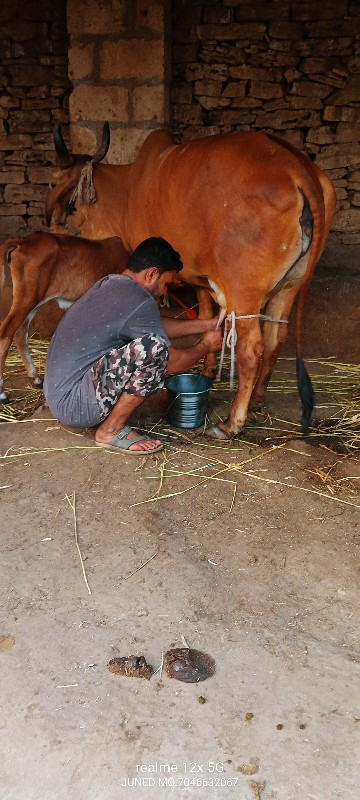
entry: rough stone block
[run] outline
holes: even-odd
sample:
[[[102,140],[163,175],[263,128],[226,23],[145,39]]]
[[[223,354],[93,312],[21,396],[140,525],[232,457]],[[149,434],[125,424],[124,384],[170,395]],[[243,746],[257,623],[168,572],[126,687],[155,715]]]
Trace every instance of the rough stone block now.
[[[67,5],[67,20],[68,30],[72,35],[83,34],[92,34],[96,35],[105,34],[118,34],[126,30],[126,25],[125,18],[126,4],[125,0],[98,0],[94,4],[93,0],[68,0]]]
[[[188,125],[196,125],[202,123],[202,111],[200,105],[178,105],[174,107],[174,115],[177,122]]]
[[[211,109],[226,108],[230,106],[230,99],[226,98],[209,96],[203,96],[199,95],[201,96],[197,96],[197,99],[202,108],[209,110]]]
[[[81,80],[89,78],[92,76],[94,67],[94,42],[88,43],[74,42],[69,49],[69,77],[73,80]]]
[[[325,58],[313,58],[309,57],[304,59],[301,64],[301,72],[307,74],[316,73],[320,73],[326,70],[327,62]]]
[[[352,231],[358,233],[360,229],[360,209],[349,209],[340,211],[335,215],[332,225],[332,229],[336,231],[345,231],[343,232]]]
[[[287,18],[289,13],[286,3],[275,3],[270,0],[260,3],[256,0],[256,3],[248,4],[244,3],[243,0],[224,0],[225,7],[235,7],[235,19],[240,22],[242,21],[247,22],[253,21],[261,19],[264,22],[269,22],[276,19]]]
[[[226,110],[226,108],[225,110],[212,112],[210,115],[211,124],[223,126],[239,126],[239,128],[243,129],[243,125],[253,123],[255,118],[255,113],[244,109],[241,113],[235,109]],[[248,98],[244,98],[245,101]]]
[[[321,6],[319,6],[318,0],[298,0],[298,2],[293,0],[291,6],[293,15],[295,19],[312,21],[316,18],[325,19],[331,19],[335,17],[342,19],[347,13],[347,4],[346,0],[337,0],[336,4],[333,0],[321,0]]]
[[[352,102],[360,103],[360,74],[349,77],[346,85],[344,89],[340,90],[335,99],[332,99],[332,106],[345,106]]]
[[[28,166],[28,174],[29,180],[31,184],[44,184],[48,185],[53,171],[52,167]]]
[[[278,130],[287,129],[293,127],[316,127],[320,125],[320,117],[318,113],[314,111],[309,111],[297,112],[290,109],[286,111],[276,111],[271,113],[257,114],[256,119],[256,125],[260,125],[265,127],[269,127]]]
[[[11,82],[14,87],[29,86],[34,86],[46,84],[52,84],[54,80],[54,71],[52,67],[37,65],[39,64],[31,64],[31,68],[24,70],[24,65],[18,64],[11,65],[9,71],[11,74]]]
[[[135,24],[137,30],[145,29],[154,32],[162,33],[164,30],[164,3],[160,0],[137,0],[136,9],[136,20]]]
[[[195,82],[194,87],[194,95],[205,95],[209,97],[220,97],[222,85],[219,81],[200,80]]]
[[[348,192],[344,188],[338,187],[335,184],[334,189],[335,187],[335,193],[337,202],[344,200],[346,200],[348,196]]]
[[[120,75],[123,80],[130,79],[142,79],[146,80],[158,78],[163,80],[164,68],[164,44],[163,40],[150,40],[150,41],[138,39],[132,40],[122,40],[120,39],[115,42],[111,41],[104,42],[100,55],[100,74],[102,79],[107,80],[118,80]]]
[[[200,40],[211,41],[243,40],[248,41],[262,39],[266,29],[266,25],[255,23],[233,23],[230,25],[214,25],[216,24],[201,25],[197,26],[197,35]]]
[[[14,97],[7,95],[3,95],[1,96],[0,97],[0,106],[4,108],[13,109],[15,109],[20,107],[20,102],[19,98]]]
[[[90,120],[126,122],[128,119],[128,112],[127,108],[128,100],[128,91],[125,87],[109,86],[100,86],[81,84],[75,88],[69,99],[69,107],[72,121],[85,120]]]
[[[281,134],[281,138],[282,138],[294,146],[301,150],[305,149],[304,148],[304,135],[302,131],[293,129],[291,130],[282,130]]]
[[[33,187],[27,184],[21,186],[15,185],[9,185],[5,188],[4,195],[4,200],[8,203],[19,203],[28,202],[36,200],[42,200],[44,195],[44,191],[43,187]],[[14,212],[17,213],[25,213],[23,212]]]
[[[242,82],[240,81],[229,83],[223,91],[221,96],[230,98],[235,97],[245,97],[246,83],[245,81]]]
[[[356,143],[350,143],[345,146],[336,144],[326,147],[316,158],[316,162],[322,169],[332,169],[350,165],[360,165],[360,144]]]
[[[0,184],[23,184],[25,179],[25,172],[16,170],[6,170],[0,169]]]
[[[320,20],[309,22],[306,26],[307,35],[310,40],[319,38],[328,39],[331,37],[351,37],[360,31],[359,17],[356,19],[347,16],[341,19],[340,13],[337,12],[336,24],[331,20],[320,19]]]
[[[355,123],[360,121],[360,108],[356,107],[350,107],[346,108],[337,106],[325,106],[323,114],[323,118],[325,122],[337,122],[335,121],[344,122]]]
[[[243,80],[266,81],[271,79],[272,81],[275,77],[275,75],[269,74],[269,70],[249,65],[243,65],[239,66],[229,66],[229,75],[231,78],[235,78]],[[276,77],[281,77],[281,75]]]
[[[306,138],[306,142],[322,145],[329,144],[333,144],[335,141],[335,134],[330,128],[326,127],[322,127],[318,128],[310,128],[307,133]]]
[[[360,169],[352,171],[351,170],[349,177],[349,186],[350,184],[351,183],[356,182],[360,183]]]
[[[353,55],[352,45],[352,38],[326,39],[327,38],[321,40],[321,54],[326,57],[343,56]],[[300,55],[305,57],[312,56],[314,49],[314,41],[310,39],[304,39],[297,42],[297,49]]]
[[[111,142],[107,160],[112,164],[126,164],[132,162],[137,156],[141,146],[149,134],[150,130],[144,130],[134,127],[129,128],[120,128],[112,130],[111,138]],[[119,186],[119,191],[122,189]]]
[[[258,98],[266,99],[279,98],[283,96],[283,90],[281,85],[275,83],[263,81],[252,80],[250,83],[250,96]]]
[[[186,80],[190,82],[205,79],[215,81],[222,81],[227,78],[229,71],[228,66],[220,64],[206,65],[200,63],[196,64],[189,64],[185,73]]]
[[[291,94],[297,95],[301,97],[314,97],[323,98],[329,95],[332,91],[331,87],[321,83],[315,83],[317,82],[303,80],[303,81],[294,82],[290,91],[290,95]]]
[[[24,234],[27,228],[26,223],[21,216],[0,216],[0,237],[9,237]]]
[[[0,150],[10,151],[17,150],[23,150],[26,148],[32,148],[33,140],[31,136],[19,134],[20,135],[0,135]]]
[[[47,32],[47,27],[46,23],[20,19],[14,15],[12,20],[9,18],[2,26],[2,38],[10,38],[18,42],[32,39],[45,40]],[[12,16],[11,11],[8,17]]]
[[[303,32],[302,25],[296,22],[284,21],[277,21],[270,24],[269,32],[269,36],[270,40],[275,39],[284,39],[290,41],[297,41],[302,38]]]
[[[218,6],[206,7],[206,4],[204,7],[204,24],[213,23],[217,24],[220,23],[227,23],[231,21],[231,10],[228,8],[223,8]]]
[[[10,186],[7,199],[5,196],[6,204],[0,204],[0,216],[10,216],[21,215],[26,213],[26,204],[19,204],[13,203],[13,199],[12,195],[13,191],[13,187]]]
[[[289,108],[301,110],[316,109],[320,110],[323,109],[323,104],[320,98],[314,97],[302,97],[294,95],[286,95],[286,100],[288,104]]]
[[[133,122],[138,122],[155,121],[163,124],[165,120],[165,91],[163,85],[157,86],[145,86],[137,87],[132,91],[133,107]]]
[[[100,128],[99,129],[98,136],[94,129],[80,125],[71,125],[70,134],[71,146],[70,148],[71,152],[80,154],[93,155],[97,150],[101,135]],[[113,134],[111,130],[111,139]],[[106,161],[108,161],[107,157]]]
[[[336,133],[336,141],[341,142],[356,142],[360,141],[360,118],[359,121],[353,124],[345,123],[341,123],[337,126]]]

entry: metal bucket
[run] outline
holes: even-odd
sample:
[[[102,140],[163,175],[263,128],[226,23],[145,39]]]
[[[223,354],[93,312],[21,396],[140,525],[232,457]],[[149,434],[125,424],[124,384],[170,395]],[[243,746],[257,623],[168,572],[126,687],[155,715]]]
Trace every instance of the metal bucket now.
[[[201,426],[204,422],[208,405],[209,393],[212,383],[210,379],[202,375],[190,373],[182,373],[167,378],[165,382],[169,398],[168,419],[173,426],[179,428],[196,428]]]

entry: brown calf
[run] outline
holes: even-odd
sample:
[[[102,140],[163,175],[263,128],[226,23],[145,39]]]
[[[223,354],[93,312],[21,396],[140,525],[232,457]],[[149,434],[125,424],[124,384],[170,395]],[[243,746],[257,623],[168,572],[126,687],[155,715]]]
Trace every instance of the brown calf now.
[[[127,264],[128,256],[118,236],[100,240],[89,240],[73,236],[52,234],[45,232],[36,232],[24,238],[7,239],[0,247],[0,287],[4,283],[6,266],[10,271],[13,288],[12,304],[8,314],[0,325],[0,401],[6,401],[7,397],[3,387],[3,370],[8,351],[13,339],[24,363],[27,374],[35,385],[41,386],[42,382],[28,350],[28,331],[30,323],[40,306],[51,300],[56,300],[60,308],[67,308],[90,288],[100,278],[110,273],[121,273]]]

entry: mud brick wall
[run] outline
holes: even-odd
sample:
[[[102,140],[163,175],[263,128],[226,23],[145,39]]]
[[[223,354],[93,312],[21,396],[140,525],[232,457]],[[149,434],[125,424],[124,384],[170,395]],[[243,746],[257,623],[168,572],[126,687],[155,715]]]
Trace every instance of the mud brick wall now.
[[[1,38],[0,43],[0,76],[1,84],[0,107],[0,239],[41,227],[45,195],[55,160],[52,132],[54,121],[68,121],[68,96],[70,88],[67,71],[68,38],[66,24],[66,0],[2,0],[0,7]]]
[[[308,153],[328,174],[335,184],[339,205],[328,244],[336,251],[336,244],[341,244],[340,252],[344,255],[344,244],[349,245],[347,253],[359,262],[360,224],[360,0],[254,0],[173,0],[173,78],[171,94],[171,110],[172,128],[179,140],[216,133],[251,129],[273,132],[287,139]]]
[[[165,30],[167,34],[167,47],[170,43],[167,28],[170,21],[170,8],[168,2],[160,0],[68,0],[67,9],[70,39],[69,58],[69,75],[74,86],[70,98],[71,144],[74,152],[94,152],[104,120],[109,120],[111,131],[111,142],[108,157],[108,163],[126,163],[132,160],[151,129],[164,126],[169,120],[169,76],[170,62],[165,53]]]

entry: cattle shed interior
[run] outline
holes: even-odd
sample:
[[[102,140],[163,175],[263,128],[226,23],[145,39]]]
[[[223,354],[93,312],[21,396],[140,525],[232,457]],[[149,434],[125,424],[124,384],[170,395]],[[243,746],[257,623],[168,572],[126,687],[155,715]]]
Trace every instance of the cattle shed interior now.
[[[150,131],[165,128],[179,141],[239,131],[261,131],[282,137],[318,163],[335,185],[337,205],[327,244],[310,286],[304,322],[304,352],[317,394],[316,423],[309,440],[301,438],[294,372],[295,315],[290,319],[289,336],[270,387],[267,411],[252,417],[242,434],[231,442],[211,442],[201,430],[175,431],[168,422],[166,389],[137,413],[134,424],[164,434],[165,453],[140,460],[95,449],[93,431],[70,432],[54,420],[39,389],[33,389],[11,351],[8,360],[9,405],[0,404],[0,683],[2,688],[0,738],[0,798],[11,800],[84,800],[235,798],[253,800],[358,800],[360,735],[359,679],[359,462],[360,140],[360,0],[10,0],[0,4],[0,241],[45,229],[44,203],[56,162],[53,129],[59,121],[69,152],[94,154],[106,120],[110,125],[109,165],[133,162]],[[203,683],[186,684],[170,678],[162,664],[166,649],[190,645],[215,659],[216,673]],[[48,341],[63,313],[50,302],[30,324],[34,355],[43,370]],[[112,674],[106,667],[113,657],[143,654],[156,672],[149,681]],[[231,397],[228,384],[211,393],[210,413],[225,418]],[[11,284],[7,279],[0,295],[0,321],[10,306]],[[179,289],[179,299],[189,306],[197,301],[192,292]],[[164,313],[182,313],[179,305]]]

